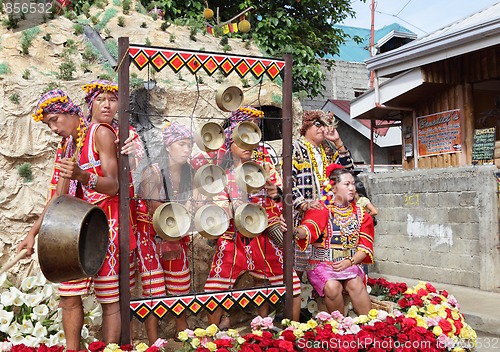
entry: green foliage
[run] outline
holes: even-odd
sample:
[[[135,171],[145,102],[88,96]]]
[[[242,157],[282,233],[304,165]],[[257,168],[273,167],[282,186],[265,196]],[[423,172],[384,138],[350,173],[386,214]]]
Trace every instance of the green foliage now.
[[[176,37],[172,32],[169,36],[169,41],[170,43],[174,43],[176,38]]]
[[[324,88],[322,83],[325,78],[319,60],[327,55],[337,54],[339,46],[346,41],[347,34],[332,25],[340,23],[349,16],[353,18],[354,14],[351,5],[351,0],[303,0],[299,1],[279,0],[270,1],[266,0],[246,0],[224,1],[208,0],[208,7],[214,9],[219,8],[219,21],[225,22],[250,6],[254,9],[246,15],[251,24],[251,31],[252,37],[257,46],[263,50],[265,56],[280,58],[285,54],[291,54],[293,59],[293,92],[306,91],[309,97],[317,96]],[[204,1],[188,0],[161,0],[165,15],[164,20],[176,23],[192,19],[203,25],[202,13],[205,6]],[[327,60],[327,69],[332,68],[333,60]],[[144,5],[150,2],[146,0],[140,0]],[[211,24],[215,24],[215,19],[211,19]]]
[[[147,23],[146,22],[142,22],[140,26],[142,28],[147,28]]]
[[[20,97],[18,93],[16,93],[18,92],[14,93],[9,96],[9,100],[14,103],[17,104],[21,103],[20,102]]]
[[[151,16],[151,17],[155,22],[158,18],[158,13],[152,13]]]
[[[81,23],[77,23],[73,26],[74,34],[75,35],[80,35],[84,33],[84,27]]]
[[[76,66],[73,62],[68,60],[69,61],[65,61],[59,65],[59,71],[58,78],[67,81],[74,80],[74,78],[73,74],[74,74],[76,70]]]
[[[88,73],[92,72],[91,67],[91,65],[87,62],[82,62],[80,66],[82,70],[84,73]]]
[[[151,41],[147,36],[145,40],[145,45],[147,46],[151,46],[152,45]]]
[[[113,0],[113,5],[116,6],[120,6],[122,2],[123,1],[117,0]]]
[[[103,73],[103,74],[98,75],[98,79],[106,80],[111,81],[113,81],[113,75],[107,73]]]
[[[38,35],[40,31],[39,27],[34,27],[24,30],[22,33],[21,42],[22,54],[24,55],[28,55],[29,53],[29,49],[32,45],[33,39]]]
[[[170,23],[166,21],[162,22],[162,23],[160,27],[162,31],[166,31],[167,28],[170,27]]]
[[[117,39],[113,40],[109,39],[105,41],[105,46],[109,53],[116,59],[118,58],[118,44]]]
[[[51,39],[51,33],[46,33],[42,38],[46,41],[50,41]]]
[[[7,18],[2,21],[3,24],[8,30],[17,28],[18,27],[18,23],[20,19],[16,17],[11,14],[8,14]]]
[[[9,66],[7,65],[9,64],[4,63],[0,63],[0,75],[2,75],[9,74],[11,71]]]
[[[120,27],[125,27],[125,18],[123,16],[119,16],[117,19],[117,25]]]
[[[98,17],[94,15],[95,16],[91,16],[90,19],[93,25],[96,26],[99,22],[99,21]]]
[[[23,72],[22,77],[23,79],[28,80],[30,77],[31,73],[29,69],[25,69]]]
[[[130,13],[131,5],[131,0],[123,0],[122,3],[122,12],[127,15]]]
[[[29,162],[25,162],[17,167],[17,171],[19,176],[24,179],[25,182],[32,182],[33,178],[32,168],[30,163]]]
[[[101,56],[97,49],[91,44],[87,42],[87,44],[84,50],[81,55],[82,55],[82,59],[86,62],[93,63],[97,63]]]
[[[56,82],[51,82],[42,90],[41,95],[42,95],[52,90],[56,89],[61,88],[61,85]]]
[[[190,40],[193,41],[197,41],[196,35],[198,31],[199,30],[195,27],[191,27],[190,30]]]
[[[97,0],[96,2],[95,0],[95,4],[98,8],[102,9],[105,9],[108,3],[107,0]]]
[[[223,49],[222,47],[224,53],[228,52],[232,50],[231,46],[227,44],[223,45]]]
[[[143,85],[143,81],[142,79],[138,77],[137,73],[131,73],[129,81],[129,86],[130,84],[131,89],[137,89],[142,87]]]
[[[110,9],[106,10],[99,23],[95,25],[96,30],[101,30],[106,27],[106,26],[111,19],[117,14],[117,10],[113,8],[108,8]]]
[[[248,79],[245,77],[240,79],[242,80],[241,81],[243,88],[249,88],[250,86]]]

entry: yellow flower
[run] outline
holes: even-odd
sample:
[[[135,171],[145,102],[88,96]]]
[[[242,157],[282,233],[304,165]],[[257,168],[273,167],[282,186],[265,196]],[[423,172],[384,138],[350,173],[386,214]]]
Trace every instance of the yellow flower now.
[[[304,332],[303,331],[299,329],[295,329],[294,331],[293,329],[294,336],[296,336],[296,338],[302,338],[304,336]]]
[[[105,347],[108,348],[112,351],[114,351],[118,349],[119,349],[120,346],[119,345],[115,343],[110,343],[112,344],[109,344]]]
[[[185,331],[180,331],[178,334],[177,338],[183,342],[187,341],[189,338],[189,336],[187,332]]]
[[[313,329],[318,326],[318,324],[314,319],[310,319],[307,323],[307,325],[311,328],[309,329]]]
[[[190,344],[191,344],[192,347],[196,349],[197,348],[200,346],[200,340],[197,338],[193,338]]]
[[[218,328],[217,325],[213,324],[212,324],[206,328],[206,332],[208,336],[216,336],[214,335],[218,332]]]
[[[300,323],[299,325],[299,329],[303,331],[306,331],[310,330],[310,326],[308,324],[304,323]]]
[[[465,350],[464,348],[460,347],[454,347],[452,350],[452,352],[464,352]]]
[[[428,326],[423,317],[422,316],[418,316],[416,317],[417,325],[417,326],[424,327],[426,330],[428,327]]]
[[[378,314],[378,310],[376,309],[371,309],[368,314],[370,318],[370,319],[374,319],[376,318]]]
[[[239,334],[237,330],[235,329],[228,329],[226,333],[229,337],[235,338],[239,336]]]
[[[200,328],[196,328],[194,331],[194,335],[197,337],[205,337],[207,335],[207,331],[204,329]]]
[[[433,332],[435,336],[439,336],[443,334],[443,332],[441,328],[442,327],[440,327],[436,325],[436,327],[435,325],[432,331]]]
[[[240,345],[246,342],[246,340],[242,337],[240,336],[236,338],[236,342]]]
[[[455,320],[459,320],[460,319],[460,315],[457,311],[453,310],[451,316],[452,314],[452,318]]]
[[[147,350],[148,349],[148,345],[144,343],[141,343],[136,346],[136,351],[139,352],[143,352]]]
[[[416,318],[418,315],[418,308],[415,306],[411,306],[407,313],[407,317],[414,318]]]
[[[369,314],[370,314],[370,316],[366,315],[361,315],[356,318],[355,319],[355,323],[358,324],[363,324],[368,323],[371,319],[371,314],[370,313],[374,310],[372,309]],[[376,315],[375,316],[376,318]]]
[[[208,342],[205,346],[205,347],[210,350],[208,351],[212,351],[212,352],[217,350],[217,345],[213,342]]]
[[[252,334],[256,335],[257,336],[262,336],[262,331],[260,330],[252,330]]]

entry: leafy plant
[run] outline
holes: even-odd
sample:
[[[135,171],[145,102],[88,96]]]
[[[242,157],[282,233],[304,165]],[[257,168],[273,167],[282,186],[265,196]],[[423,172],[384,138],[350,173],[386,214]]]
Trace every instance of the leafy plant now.
[[[19,104],[20,102],[20,97],[18,93],[14,93],[10,95],[9,98],[10,101],[16,104]]]
[[[50,41],[51,39],[51,33],[46,33],[42,38],[46,41]]]
[[[160,27],[160,28],[162,31],[166,31],[167,28],[170,27],[170,23],[166,21],[163,21]]]
[[[81,66],[80,66],[82,70],[84,73],[88,73],[92,72],[91,67],[91,65],[87,62],[82,62]]]
[[[114,18],[117,13],[117,10],[113,8],[107,9],[104,13],[100,22],[95,24],[95,28],[98,30],[101,30],[106,27],[106,26],[112,18]]]
[[[145,40],[145,45],[147,46],[151,46],[152,45],[151,41],[147,36]]]
[[[73,26],[73,31],[74,35],[80,35],[84,33],[84,28],[82,24],[78,23]]]
[[[7,30],[18,28],[18,23],[20,19],[16,17],[11,14],[8,14],[7,18],[2,21],[3,25],[7,28]]]
[[[142,28],[147,28],[147,23],[146,22],[142,22],[140,26]]]
[[[119,16],[117,19],[117,25],[120,27],[125,27],[125,18],[123,16]]]
[[[122,3],[122,10],[124,14],[128,15],[130,13],[131,5],[131,0],[123,0]]]
[[[169,36],[169,41],[170,43],[174,43],[176,39],[176,37],[172,32]]]
[[[189,35],[190,40],[194,41],[196,42],[197,40],[196,35],[198,31],[198,28],[194,27],[191,27],[190,30],[190,37]]]
[[[133,72],[135,73],[131,73],[129,82],[131,89],[137,89],[143,86],[143,81],[142,79],[138,77],[137,73]]]
[[[44,94],[52,90],[56,89],[61,88],[61,85],[59,83],[55,82],[51,82],[43,89],[42,90],[41,94]]]
[[[33,27],[25,30],[22,33],[21,42],[22,54],[24,55],[28,55],[29,53],[29,49],[32,45],[33,40],[40,31],[41,30],[37,27]]]
[[[17,169],[18,174],[24,181],[28,182],[32,182],[33,178],[32,167],[31,163],[27,162],[24,163],[19,165],[18,164]],[[17,95],[17,103],[19,103],[19,95]],[[12,99],[12,94],[11,96],[11,101]]]
[[[23,72],[22,77],[23,79],[28,80],[30,77],[31,73],[29,69],[25,69]]]
[[[74,63],[73,62],[68,60],[64,62],[59,65],[59,73],[58,78],[67,81],[74,80],[74,76],[73,75],[76,71],[76,67]]]
[[[81,55],[83,60],[90,63],[95,63],[99,60],[100,56],[99,52],[90,44],[88,44],[85,48]]]
[[[9,74],[11,71],[9,66],[7,65],[9,64],[4,63],[0,63],[0,75],[2,75]]]
[[[225,53],[232,50],[231,46],[227,44],[225,45],[224,45],[222,49],[223,49],[223,53],[224,51]]]

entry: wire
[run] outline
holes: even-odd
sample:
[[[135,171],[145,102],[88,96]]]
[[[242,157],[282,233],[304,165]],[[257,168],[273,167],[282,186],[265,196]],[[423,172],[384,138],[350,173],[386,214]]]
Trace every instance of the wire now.
[[[405,20],[397,15],[386,13],[380,11],[376,11],[377,13],[385,15],[394,17],[417,29],[422,32],[426,34],[428,34],[428,32],[416,26]]]
[[[408,1],[403,7],[396,15],[397,17],[405,8],[412,0],[408,0]]]

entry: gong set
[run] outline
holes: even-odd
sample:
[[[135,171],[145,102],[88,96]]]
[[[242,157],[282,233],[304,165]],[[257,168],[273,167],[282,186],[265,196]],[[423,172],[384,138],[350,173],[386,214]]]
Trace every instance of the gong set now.
[[[62,282],[96,275],[104,262],[107,250],[109,225],[104,210],[75,197],[64,195],[53,200],[47,209],[39,231],[38,248],[39,263],[44,276],[51,282]],[[269,233],[268,217],[264,208],[256,203],[243,203],[229,213],[216,204],[206,204],[198,208],[193,217],[184,205],[173,202],[166,202],[157,208],[153,215],[153,226],[157,234],[166,241],[177,241],[193,229],[208,239],[217,239],[228,229],[231,216],[238,231],[246,237],[253,238],[264,232]],[[226,189],[227,185],[226,173],[219,165],[207,164],[200,167],[193,176],[193,186],[206,197],[214,197]],[[264,187],[267,175],[263,167],[254,161],[247,161],[235,169],[235,181],[239,188],[249,194],[259,193]],[[194,132],[194,141],[199,149],[204,152],[215,152],[224,145],[225,137],[223,128],[215,122],[205,122]],[[259,127],[251,122],[245,121],[239,123],[233,130],[232,138],[234,143],[244,150],[252,150],[257,147],[262,137]],[[216,91],[216,103],[221,110],[226,112],[235,111],[243,104],[243,92],[236,86],[223,86]],[[274,233],[279,232],[274,225]]]

